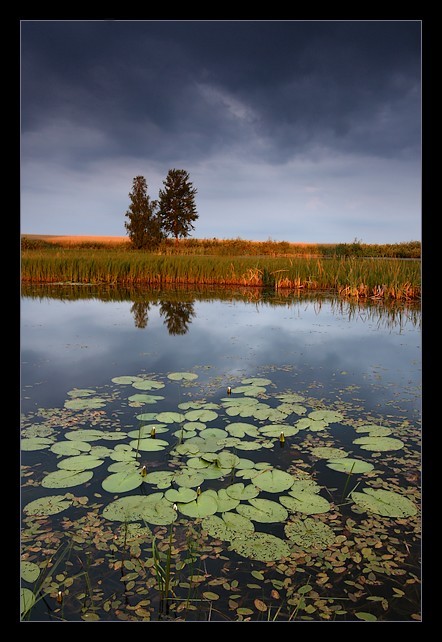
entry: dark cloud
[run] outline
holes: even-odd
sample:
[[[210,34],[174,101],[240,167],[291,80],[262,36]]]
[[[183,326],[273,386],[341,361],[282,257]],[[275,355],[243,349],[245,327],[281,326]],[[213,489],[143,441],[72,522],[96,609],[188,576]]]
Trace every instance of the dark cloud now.
[[[62,22],[23,22],[22,27],[22,122],[24,134],[60,120],[97,129],[103,133],[103,148],[95,147],[95,155],[106,154],[111,150],[161,159],[169,156],[173,147],[184,147],[193,159],[236,142],[246,143],[252,136],[264,141],[261,151],[273,162],[285,161],[314,144],[350,151],[385,156],[415,151],[419,143],[420,73],[420,24],[416,22],[299,22],[295,21],[147,22]]]

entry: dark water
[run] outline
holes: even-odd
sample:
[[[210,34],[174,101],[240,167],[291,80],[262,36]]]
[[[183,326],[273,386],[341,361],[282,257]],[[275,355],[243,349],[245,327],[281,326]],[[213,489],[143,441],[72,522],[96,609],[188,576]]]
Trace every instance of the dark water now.
[[[312,298],[243,292],[142,291],[132,292],[54,286],[22,291],[21,320],[22,437],[47,436],[48,447],[22,451],[23,480],[22,507],[44,496],[67,496],[70,506],[54,515],[23,514],[22,558],[40,567],[40,578],[21,584],[36,595],[36,605],[24,616],[24,620],[57,621],[291,621],[418,620],[420,612],[420,467],[421,355],[420,313],[417,307],[348,303],[323,294]],[[340,416],[319,430],[304,428],[281,443],[275,432],[259,450],[244,450],[229,443],[214,450],[232,452],[249,463],[287,472],[295,479],[313,479],[331,506],[326,512],[289,511],[285,519],[268,522],[252,520],[256,532],[272,535],[289,544],[290,553],[271,559],[257,559],[230,549],[230,541],[207,531],[204,519],[179,512],[173,524],[136,523],[150,530],[137,537],[123,539],[124,523],[103,518],[104,507],[118,497],[166,491],[147,484],[121,494],[104,491],[102,486],[112,460],[105,457],[88,482],[68,488],[46,488],[41,482],[64,458],[50,449],[54,441],[65,441],[66,431],[92,429],[130,432],[140,427],[139,413],[181,412],[180,404],[192,402],[216,405],[218,417],[206,427],[225,430],[231,422],[247,422],[262,430],[269,424],[296,426],[299,420],[318,410],[336,411]],[[299,395],[304,410],[275,419],[228,415],[227,387],[250,386],[249,379],[269,380],[256,399],[275,410],[282,402],[280,395]],[[382,515],[355,504],[349,493],[369,488],[402,495],[416,507],[412,515]],[[182,437],[180,424],[167,424],[167,431],[156,436],[170,444],[165,450],[140,454],[149,471],[179,472],[187,463],[189,456],[172,451]],[[334,447],[374,466],[368,473],[350,474],[330,469],[327,459],[311,454],[317,447]],[[291,521],[311,528],[312,521],[331,528],[336,539],[324,547],[290,539],[285,528]],[[358,427],[375,424],[389,430],[388,436],[403,444],[393,450],[364,450],[354,440],[373,433],[355,432]],[[75,389],[89,389],[106,404],[90,409],[73,410],[64,405]],[[205,478],[200,489],[215,491],[252,480],[234,468],[228,475]],[[164,383],[162,390],[143,390],[111,381],[121,376],[135,376]],[[155,560],[166,569],[169,550],[171,582],[164,601]],[[154,404],[129,400],[137,392],[164,396]],[[259,498],[277,502],[287,491],[260,490]],[[170,380],[170,373],[197,374],[195,379]],[[92,443],[113,448],[121,442],[101,440]],[[156,558],[152,551],[153,536],[161,556]],[[243,391],[231,393],[234,398],[248,396]]]

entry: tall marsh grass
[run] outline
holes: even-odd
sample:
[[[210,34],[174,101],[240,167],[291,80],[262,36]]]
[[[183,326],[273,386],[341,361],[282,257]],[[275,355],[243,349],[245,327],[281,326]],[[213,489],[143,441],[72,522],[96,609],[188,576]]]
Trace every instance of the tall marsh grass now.
[[[51,249],[22,251],[21,274],[23,282],[105,284],[164,286],[173,284],[184,285],[266,287],[276,289],[330,290],[344,297],[408,300],[419,299],[421,291],[421,266],[419,260],[388,259],[349,257],[333,257],[329,258],[248,256],[167,255],[118,249],[96,250]]]

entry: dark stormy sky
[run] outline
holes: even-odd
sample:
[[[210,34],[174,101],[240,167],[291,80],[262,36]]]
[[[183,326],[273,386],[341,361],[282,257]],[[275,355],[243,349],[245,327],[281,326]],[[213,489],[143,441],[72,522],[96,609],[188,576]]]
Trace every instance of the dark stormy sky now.
[[[421,239],[421,24],[420,20],[302,21],[25,21],[21,21],[21,232],[32,234],[125,235],[124,222],[134,176],[145,175],[150,196],[155,199],[170,168],[185,169],[197,190],[196,203],[199,216],[192,237],[327,242],[391,243]]]

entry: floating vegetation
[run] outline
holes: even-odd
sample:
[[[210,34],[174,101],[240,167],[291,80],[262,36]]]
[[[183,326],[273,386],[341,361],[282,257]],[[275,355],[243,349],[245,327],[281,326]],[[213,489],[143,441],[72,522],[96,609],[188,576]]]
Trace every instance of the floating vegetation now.
[[[22,430],[23,488],[28,497],[23,503],[22,577],[21,600],[22,617],[29,619],[45,598],[59,619],[148,621],[157,617],[181,619],[216,618],[213,602],[220,620],[387,620],[402,609],[405,620],[419,619],[419,491],[418,486],[419,448],[418,435],[406,421],[397,425],[393,417],[365,417],[362,407],[312,398],[304,391],[280,390],[273,378],[262,376],[233,379],[226,398],[224,381],[210,399],[199,391],[197,373],[178,372],[161,375],[127,374],[114,378],[103,389],[73,388],[61,409],[39,410],[25,419]],[[177,388],[186,388],[189,398],[173,406]],[[66,541],[75,555],[57,554]],[[31,462],[41,456],[39,466]],[[161,390],[161,395],[146,393]]]

